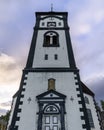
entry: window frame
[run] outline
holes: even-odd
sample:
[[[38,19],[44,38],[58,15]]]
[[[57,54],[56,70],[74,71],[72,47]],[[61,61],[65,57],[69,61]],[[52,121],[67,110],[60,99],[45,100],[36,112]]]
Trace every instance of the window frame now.
[[[87,96],[85,96],[84,99],[86,104],[89,104],[89,100]]]
[[[44,47],[59,47],[59,34],[57,32],[53,31],[49,31],[45,33],[43,38],[44,38],[43,48]],[[54,44],[54,42],[53,42],[55,39],[56,36],[56,44]],[[48,35],[50,38],[50,39],[47,39]],[[51,33],[55,35],[51,36]],[[47,41],[49,40],[49,43]],[[52,44],[50,44],[51,42],[52,42]],[[52,41],[51,41],[51,40],[52,40]]]
[[[48,60],[48,54],[46,54],[45,53],[44,60]]]
[[[49,104],[45,106],[44,110],[44,114],[59,114],[60,112],[59,108],[57,108],[59,107],[54,104]],[[55,111],[51,111],[51,109],[50,111],[46,110],[49,108],[50,109],[50,107],[56,108],[55,109]]]
[[[56,60],[58,60],[58,55],[56,53],[54,56],[55,61]]]
[[[55,88],[56,80],[54,78],[50,78],[49,80],[48,78],[48,90],[55,90]]]
[[[95,128],[93,118],[91,111],[92,110],[87,108],[87,112],[88,116],[89,124],[91,128]]]

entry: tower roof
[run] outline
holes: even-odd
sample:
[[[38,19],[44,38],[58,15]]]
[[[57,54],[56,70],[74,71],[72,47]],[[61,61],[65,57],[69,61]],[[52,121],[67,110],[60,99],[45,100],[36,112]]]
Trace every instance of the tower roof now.
[[[56,14],[60,15],[65,14],[63,15],[68,15],[68,12],[60,12],[51,11],[47,12],[37,12],[34,14],[38,15],[36,14],[45,15],[52,15]]]

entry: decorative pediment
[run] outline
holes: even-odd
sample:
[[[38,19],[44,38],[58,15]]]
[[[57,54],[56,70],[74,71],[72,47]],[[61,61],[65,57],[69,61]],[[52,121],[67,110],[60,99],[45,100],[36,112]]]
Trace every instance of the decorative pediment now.
[[[67,97],[65,95],[58,92],[54,90],[51,90],[47,91],[35,97],[38,99],[65,99]]]

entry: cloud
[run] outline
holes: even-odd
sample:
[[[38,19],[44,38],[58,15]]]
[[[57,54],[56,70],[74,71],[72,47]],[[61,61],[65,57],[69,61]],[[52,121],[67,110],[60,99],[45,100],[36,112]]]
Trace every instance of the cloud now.
[[[4,102],[0,103],[0,115],[4,115],[9,109],[10,111],[11,105],[11,101],[6,101],[8,102]]]
[[[84,1],[77,0],[73,1],[65,0],[67,1],[61,0],[45,0],[45,2],[43,2],[43,0],[34,1],[34,0],[27,1],[21,0],[23,1],[12,0],[6,1],[8,0],[1,0],[0,3],[0,50],[2,51],[0,57],[0,92],[0,101],[5,102],[12,99],[11,98],[14,93],[15,93],[19,86],[21,74],[22,70],[25,65],[33,33],[33,28],[35,20],[34,12],[39,11],[50,11],[51,3],[53,3],[53,7],[55,11],[68,11],[69,15],[68,19],[71,33],[71,37],[76,61],[81,74],[81,78],[85,83],[89,82],[88,87],[91,87],[95,91],[97,96],[102,96],[100,95],[101,89],[104,87],[96,87],[99,85],[92,85],[92,82],[99,82],[103,83],[98,79],[104,75],[104,64],[102,59],[104,59],[104,53],[103,55],[104,45],[104,35],[104,0],[82,0]],[[90,79],[96,79],[91,82],[90,82],[89,78]],[[60,6],[59,4],[60,1]],[[96,77],[98,76],[99,78]],[[98,89],[97,91],[95,90]]]
[[[93,0],[86,0],[82,1],[77,1],[77,3],[72,2],[74,1],[69,1],[69,4],[67,4],[67,7],[66,7],[68,11],[69,12],[70,12],[69,16],[69,20],[71,23],[71,28],[73,29],[72,31],[75,38],[75,36],[77,37],[81,35],[82,35],[86,34],[91,33],[97,24],[100,24],[104,19],[104,9],[103,4],[104,6],[104,1],[102,0],[97,1]]]
[[[8,110],[2,109],[0,107],[0,115],[5,115],[7,111]]]
[[[11,104],[11,101],[6,102],[0,103],[1,106],[4,107],[8,107],[9,106],[10,108]]]
[[[3,53],[1,53],[0,58],[0,69],[1,67],[0,72],[0,84],[2,81],[3,85],[5,83],[10,83],[11,81],[15,81],[16,80],[19,75],[20,77],[20,71],[19,73],[20,69],[16,62],[14,58]]]
[[[94,75],[88,79],[86,81],[87,86],[95,93],[95,97],[98,103],[100,100],[104,100],[104,75],[100,74],[98,75]]]
[[[18,89],[21,75],[21,67],[17,64],[15,59],[13,57],[6,55],[8,54],[1,53],[0,56],[0,103],[3,102],[7,102],[5,101],[11,100],[11,98],[16,91]]]
[[[104,75],[104,60],[103,62],[104,56],[104,13],[104,1],[102,0],[97,1],[93,0],[87,0],[81,1],[79,0],[75,2],[71,1],[70,0],[66,7],[69,13],[69,22],[71,34],[73,49],[74,47],[75,60],[76,58],[77,65],[80,70],[80,71],[81,80],[90,88],[95,92],[97,100],[104,99],[104,86],[103,88],[104,81],[103,83]]]
[[[103,63],[102,59],[104,58],[104,54],[103,53],[104,47],[103,43],[104,39],[103,34],[104,36],[104,23],[103,25],[104,19],[104,1],[102,0],[97,1],[93,0],[84,0],[83,2],[77,1],[76,5],[74,2],[70,1],[68,5],[67,6],[67,10],[70,10],[69,19],[69,23],[71,30],[71,36],[74,50],[76,61],[77,59],[78,66],[85,69],[85,68],[88,64],[89,71],[90,69],[90,65],[93,64],[93,67],[97,69],[99,69],[100,68],[96,65],[103,65]],[[69,4],[70,6],[72,8],[69,8]]]

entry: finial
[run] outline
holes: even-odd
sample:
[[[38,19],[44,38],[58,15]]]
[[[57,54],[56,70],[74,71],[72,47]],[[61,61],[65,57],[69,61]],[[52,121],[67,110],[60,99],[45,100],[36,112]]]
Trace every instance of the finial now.
[[[53,10],[53,4],[51,4],[51,13]]]

